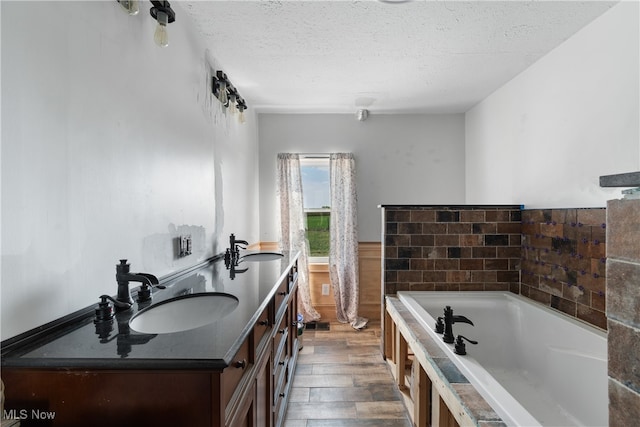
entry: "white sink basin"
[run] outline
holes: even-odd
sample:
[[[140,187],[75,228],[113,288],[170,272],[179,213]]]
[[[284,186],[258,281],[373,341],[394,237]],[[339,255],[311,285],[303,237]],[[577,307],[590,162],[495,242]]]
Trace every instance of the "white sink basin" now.
[[[269,261],[279,259],[283,257],[283,253],[273,252],[258,252],[254,253],[249,253],[244,255],[240,257],[240,261],[248,262],[261,261]]]
[[[234,311],[238,304],[238,300],[235,296],[224,293],[199,293],[181,296],[157,303],[137,313],[129,322],[131,329],[141,333],[154,334],[173,333],[196,328],[216,322]]]

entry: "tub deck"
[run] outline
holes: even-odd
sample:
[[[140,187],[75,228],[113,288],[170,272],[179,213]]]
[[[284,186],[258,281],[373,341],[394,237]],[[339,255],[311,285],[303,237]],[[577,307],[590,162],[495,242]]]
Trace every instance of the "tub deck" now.
[[[434,340],[397,297],[386,296],[385,329],[385,357],[391,366],[397,383],[405,398],[405,402],[415,425],[419,427],[430,425],[450,425],[486,427],[500,427],[506,425],[500,417],[454,364]],[[418,372],[414,372],[412,384],[408,384],[407,374],[411,367],[408,357],[409,349],[419,364]]]
[[[412,383],[416,375],[405,376],[401,373],[406,370],[408,347],[432,383],[440,387],[440,392],[416,397],[415,387],[409,388],[407,403],[410,410],[413,401],[440,398],[445,401],[457,423],[461,425],[486,425],[484,421],[499,422],[511,426],[606,426],[608,415],[606,392],[606,333],[576,320],[537,305],[518,296],[502,292],[485,292],[471,296],[455,292],[402,292],[395,296],[386,296],[384,351],[387,358],[392,360],[400,389]],[[457,313],[469,316],[480,328],[462,323],[454,325],[454,333],[481,341],[478,345],[467,344],[467,356],[454,355],[453,346],[444,344],[441,336],[432,330],[444,306],[449,304],[458,309]],[[475,393],[460,392],[462,383],[471,387]],[[477,414],[472,408],[485,408]],[[428,418],[433,421],[431,410]]]

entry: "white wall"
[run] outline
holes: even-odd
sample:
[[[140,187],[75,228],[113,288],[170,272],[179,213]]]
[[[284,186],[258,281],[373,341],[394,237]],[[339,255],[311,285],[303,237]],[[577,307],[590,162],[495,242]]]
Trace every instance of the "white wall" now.
[[[176,22],[169,25],[170,47],[163,49],[153,45],[154,22],[143,2],[138,16],[124,14],[117,2],[1,2],[2,58],[2,235],[1,326],[2,340],[97,302],[99,294],[116,294],[115,266],[120,258],[127,258],[133,269],[161,276],[221,252],[231,231],[250,241],[258,241],[257,198],[257,138],[254,114],[243,126],[224,114],[209,94],[209,67],[215,65],[215,53],[207,53],[188,17],[175,2]],[[174,240],[180,233],[192,233],[195,254],[183,259],[175,259]]]
[[[279,237],[277,222],[276,175],[276,155],[280,152],[314,153],[353,152],[356,160],[356,174],[358,198],[359,241],[381,241],[381,214],[378,204],[443,204],[464,202],[464,118],[463,114],[451,115],[381,115],[371,114],[365,122],[357,122],[355,114],[259,114],[260,186],[260,236],[262,241],[277,241]]]
[[[639,99],[639,15],[637,2],[623,2],[615,6],[466,113],[466,203],[522,203],[531,208],[574,207],[604,207],[607,199],[620,198],[620,189],[600,189],[599,176],[640,170]]]

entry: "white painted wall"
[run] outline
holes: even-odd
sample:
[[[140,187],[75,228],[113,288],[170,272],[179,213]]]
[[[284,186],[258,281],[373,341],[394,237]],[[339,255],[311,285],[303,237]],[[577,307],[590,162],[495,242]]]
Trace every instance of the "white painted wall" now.
[[[466,113],[466,203],[524,203],[528,208],[579,207],[605,207],[607,199],[620,198],[620,189],[600,189],[599,176],[640,170],[639,49],[638,1],[618,4]]]
[[[277,222],[276,175],[276,155],[280,152],[314,153],[353,152],[356,160],[356,174],[358,198],[359,241],[381,241],[381,222],[380,204],[443,204],[464,202],[464,114],[442,115],[381,115],[371,114],[367,120],[362,122],[357,121],[355,114],[259,114],[260,186],[260,238],[264,241],[277,241],[280,235]]]
[[[138,16],[124,14],[117,2],[1,2],[2,58],[2,204],[1,335],[2,340],[97,302],[99,294],[116,294],[115,266],[120,258],[128,258],[133,269],[161,276],[223,251],[230,232],[250,241],[258,241],[257,152],[256,117],[250,112],[244,125],[225,115],[208,93],[209,64],[215,66],[215,54],[206,53],[199,36],[178,3],[172,4],[177,14],[176,22],[169,25],[170,47],[162,49],[153,44],[154,21],[150,16],[144,3]],[[181,233],[192,233],[195,254],[179,260],[174,257],[174,239]]]

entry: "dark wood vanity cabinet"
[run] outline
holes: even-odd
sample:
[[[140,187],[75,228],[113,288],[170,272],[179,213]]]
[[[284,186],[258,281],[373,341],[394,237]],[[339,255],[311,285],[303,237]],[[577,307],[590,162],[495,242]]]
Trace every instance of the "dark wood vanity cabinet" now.
[[[226,424],[233,427],[281,427],[284,423],[284,418],[299,348],[297,329],[297,272],[293,270],[279,285],[271,303],[253,327],[254,354],[250,356],[252,372],[248,386],[252,388],[245,392],[237,391],[238,395],[243,397],[238,399],[238,410],[230,409],[231,414],[227,414],[230,421]]]
[[[296,263],[277,286],[277,291],[270,294],[268,303],[258,316],[229,365],[223,369],[154,369],[152,365],[149,369],[127,369],[123,370],[2,366],[2,379],[7,387],[5,407],[28,411],[46,411],[56,414],[52,421],[37,420],[30,416],[21,420],[21,426],[62,426],[66,427],[109,426],[270,427],[282,427],[299,348],[297,330],[297,284]]]

